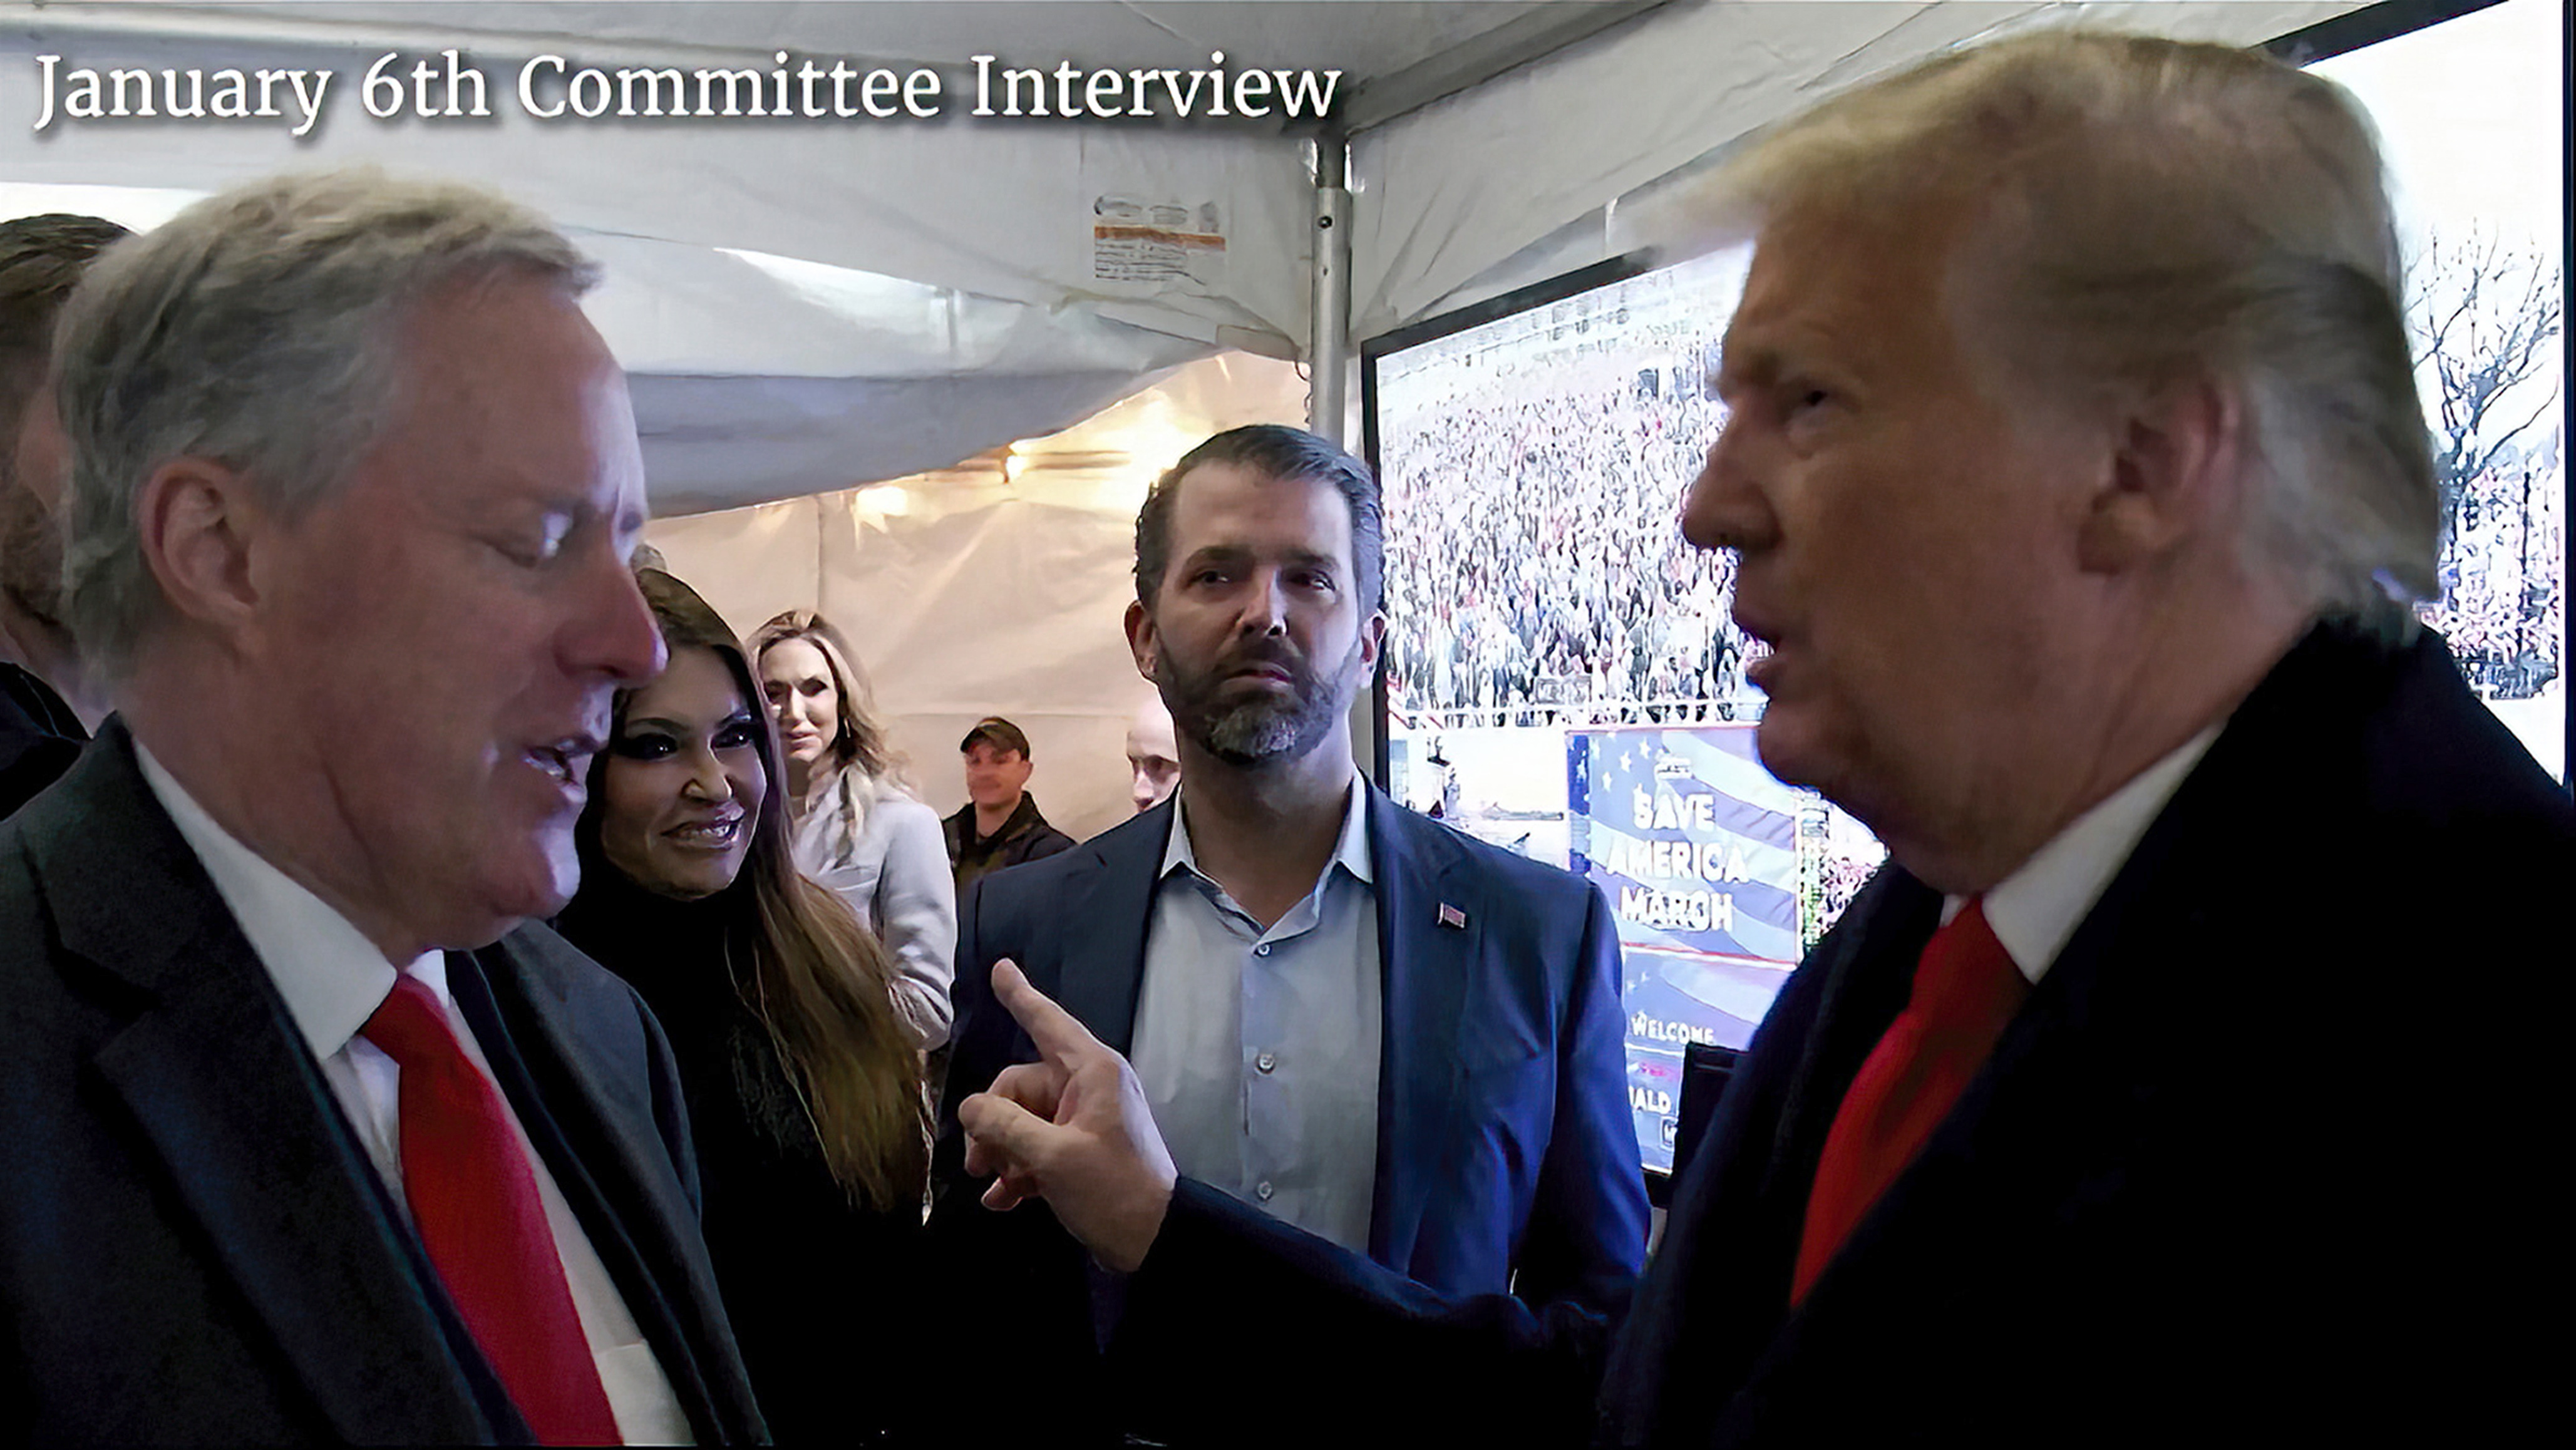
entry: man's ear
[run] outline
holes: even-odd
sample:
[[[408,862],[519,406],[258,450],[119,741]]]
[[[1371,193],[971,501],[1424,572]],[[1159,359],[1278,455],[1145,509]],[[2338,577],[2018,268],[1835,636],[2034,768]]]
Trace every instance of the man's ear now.
[[[1373,680],[1381,659],[1389,621],[1382,610],[1370,615],[1363,625],[1361,633],[1362,656],[1366,671],[1364,678]]]
[[[147,478],[135,501],[136,526],[143,555],[172,612],[205,625],[228,639],[237,637],[254,619],[260,600],[252,558],[257,539],[274,521],[258,507],[238,470],[204,458],[181,457],[164,462]]]
[[[2139,397],[2126,414],[2102,483],[2089,502],[2077,537],[2080,566],[2097,573],[2118,573],[2161,558],[2189,540],[2205,534],[2231,514],[2241,493],[2243,405],[2237,393],[2212,378],[2196,377],[2165,385]]]
[[[1140,675],[1149,682],[1156,680],[1158,636],[1151,616],[1142,603],[1131,601],[1126,607],[1124,625],[1134,663]]]

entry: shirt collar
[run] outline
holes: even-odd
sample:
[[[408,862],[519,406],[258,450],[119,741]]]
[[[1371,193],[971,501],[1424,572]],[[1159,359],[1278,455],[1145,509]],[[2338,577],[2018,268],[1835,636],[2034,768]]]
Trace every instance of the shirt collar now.
[[[1367,789],[1355,768],[1352,778],[1342,828],[1334,852],[1319,876],[1319,883],[1338,864],[1361,883],[1373,885],[1373,865],[1366,820]],[[1174,821],[1158,880],[1168,878],[1175,869],[1186,869],[1194,875],[1204,875],[1197,866],[1184,806],[1185,785],[1174,793],[1173,804]]]
[[[281,996],[300,1034],[319,1060],[339,1054],[393,990],[396,970],[347,918],[226,832],[138,741],[135,754],[147,784],[203,866]],[[445,1001],[444,957],[433,950],[405,967]]]
[[[2209,727],[2150,766],[2062,830],[2007,878],[1984,894],[1983,908],[1992,931],[2025,977],[2034,984],[2042,978],[2149,827],[2220,733],[2224,721]],[[1964,903],[1964,898],[1950,897],[1941,916],[1946,923]]]

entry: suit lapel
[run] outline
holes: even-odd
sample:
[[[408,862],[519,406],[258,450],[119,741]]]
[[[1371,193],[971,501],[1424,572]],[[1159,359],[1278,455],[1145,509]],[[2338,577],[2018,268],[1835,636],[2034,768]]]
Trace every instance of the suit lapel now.
[[[1814,1026],[1787,1082],[1766,1180],[1766,1191],[1791,1195],[1802,1211],[1825,1140],[1859,1069],[1906,1004],[1916,964],[1939,919],[1941,896],[1892,864],[1886,868],[1882,894],[1835,952],[1815,964],[1824,971]]]
[[[1442,1157],[1459,1090],[1458,1026],[1488,915],[1481,898],[1461,891],[1468,883],[1453,870],[1463,855],[1442,826],[1411,814],[1370,785],[1368,823],[1378,899],[1382,1020],[1376,1175],[1370,1238],[1371,1258],[1401,1271],[1408,1261]],[[1463,925],[1443,925],[1444,906],[1463,913]]]
[[[494,1063],[517,1113],[542,1120],[552,1132],[594,1139],[607,1156],[595,1166],[587,1154],[569,1163],[588,1188],[594,1175],[645,1182],[647,1164],[662,1153],[661,1144],[643,1139],[637,1125],[651,1123],[651,1104],[637,1097],[633,1067],[614,1063],[571,1025],[572,1006],[559,991],[514,964],[515,940],[509,939],[475,953],[449,953],[456,1000],[481,1039],[488,1031],[498,1036],[507,1064]],[[558,1136],[556,1149],[570,1146]]]
[[[1092,857],[1082,877],[1069,884],[1063,896],[1067,906],[1057,925],[1063,945],[1055,996],[1060,1003],[1108,1046],[1123,1054],[1130,1050],[1150,924],[1163,860],[1177,813],[1176,798],[1082,847]]]
[[[2153,1060],[2160,1025],[2178,1020],[2170,995],[2203,927],[2200,901],[2260,872],[2248,848],[2223,844],[2225,815],[2251,786],[2222,779],[2234,754],[2214,750],[2149,828],[1998,1041],[1991,1056],[1914,1158],[1856,1226],[1803,1305],[1749,1365],[1749,1400],[1759,1402],[1767,1375],[1799,1373],[1802,1343],[1834,1341],[1884,1319],[1908,1293],[1950,1292],[1934,1285],[2004,1283],[2029,1230],[2087,1182],[2112,1183],[2154,1108]],[[1768,1190],[1776,1203],[1801,1205],[1841,1096],[1887,1020],[1902,1008],[1914,959],[1927,932],[1890,927],[1856,976],[1839,1024],[1820,1025],[1811,1059],[1819,1064],[1805,1102],[1782,1114],[1784,1156]],[[1940,898],[1904,876],[1928,929]],[[1785,1241],[1783,1263],[1796,1255],[1795,1230]]]
[[[133,1118],[209,1247],[338,1437],[351,1440],[488,1440],[493,1436],[410,1263],[401,1228],[368,1185],[369,1166],[262,967],[194,857],[144,785],[122,724],[114,722],[46,807],[72,813],[61,830],[30,823],[31,860],[55,911],[63,947],[99,972],[122,980],[139,1005],[128,1026],[97,1052],[93,1066]]]
[[[2236,898],[2239,883],[2263,878],[2273,840],[2237,827],[2243,799],[2288,788],[2268,762],[2320,749],[2320,719],[2360,714],[2365,704],[2317,692],[2352,688],[2352,655],[2377,652],[2320,628],[2293,650],[2248,700],[2145,831],[1996,1045],[1991,1058],[1907,1169],[1853,1231],[1844,1256],[1863,1258],[1882,1240],[1911,1235],[1946,1212],[1935,1200],[2000,1190],[1991,1164],[2042,1165],[2023,1178],[2063,1186],[2087,1170],[2074,1151],[2112,1160],[2145,1101],[2151,1056],[2171,1052],[2177,1044],[2159,1039],[2160,1027],[2192,1009],[2175,964],[2192,961],[2207,936],[2210,903]],[[1818,1057],[1868,1051],[1877,1032],[1860,1033],[1882,1005],[1889,1019],[1902,1008],[1912,957],[1899,962],[1892,960],[1869,976],[1900,984],[1883,1005],[1856,997],[1848,1031],[1819,1031]],[[1809,1174],[1834,1110],[1829,1104],[1800,1124]],[[2317,800],[2303,813],[2326,819],[2343,803]],[[2199,1026],[2191,1036],[2206,1041],[2213,1029]],[[2364,680],[2389,666],[2362,666]]]
[[[1851,1236],[1854,1255],[1947,1212],[1935,1200],[1967,1191],[1992,1197],[2004,1190],[1995,1165],[2014,1165],[2023,1184],[2069,1185],[2105,1156],[2115,1159],[2149,1097],[2152,1060],[2184,1045],[2160,1039],[2189,1007],[2186,970],[2206,936],[2208,903],[2228,897],[2235,882],[2260,879],[2270,841],[2232,826],[2241,801],[2262,791],[2261,772],[2239,764],[2261,749],[2263,710],[2251,702],[2156,817],[2087,913],[1950,1113]]]
[[[2279,1020],[2239,1010],[2250,983],[2210,981],[2196,966],[2222,941],[2235,966],[2316,949],[2295,922],[2270,922],[2246,883],[2266,881],[2300,840],[2243,828],[2243,801],[2260,796],[2281,817],[2343,830],[2353,763],[2316,767],[2321,753],[2348,748],[2348,721],[2382,717],[2388,666],[2368,647],[2320,629],[2274,669],[2151,824],[1943,1123],[1851,1236],[1795,1318],[1782,1315],[1804,1202],[1824,1136],[1858,1065],[1900,1006],[1939,897],[1891,865],[1804,971],[1827,971],[1809,1045],[1791,1074],[1750,1219],[1730,1162],[1762,1146],[1740,1119],[1731,1141],[1707,1144],[1675,1203],[1671,1232],[1625,1331],[1606,1402],[1623,1421],[1623,1443],[1700,1443],[1745,1431],[1776,1399],[1763,1377],[1812,1377],[1829,1352],[1849,1360],[1851,1340],[1952,1294],[2028,1293],[2029,1239],[2069,1213],[2114,1203],[2167,1094],[2238,1092],[2242,1064],[2262,1060],[2275,1044],[2226,1040],[2241,1024]],[[2177,1052],[2209,1052],[2214,1041],[2233,1063],[2218,1073],[2174,1064]],[[2449,672],[2430,642],[2419,645],[2408,667]],[[2282,931],[2279,953],[2248,945],[2248,932]],[[1718,1109],[1761,1112],[1766,1100],[1730,1101]],[[2238,1187],[2213,1171],[2212,1194]]]
[[[663,1282],[653,1265],[686,1265],[690,1256],[673,1230],[676,1222],[695,1222],[692,1209],[650,1165],[667,1154],[659,1142],[644,1137],[653,1106],[632,1091],[641,1070],[613,1062],[573,1027],[574,1006],[535,972],[520,969],[512,958],[522,945],[513,937],[474,954],[449,953],[450,985],[519,1119],[554,1177],[702,1441],[729,1439],[697,1342],[678,1312],[688,1293]]]
[[[2265,710],[2278,691],[2252,700],[2146,830],[1996,1044],[1991,1057],[1907,1168],[1853,1230],[1841,1258],[1864,1261],[1887,1243],[1890,1253],[1938,1253],[1944,1247],[1922,1241],[1923,1225],[1949,1222],[1962,1199],[1995,1200],[2009,1193],[2004,1164],[2021,1192],[2054,1193],[2118,1156],[2148,1103],[2151,1058],[2179,1046],[2157,1040],[2159,1029],[2188,1007],[2173,997],[2204,934],[2208,903],[2263,873],[2258,834],[2230,829],[2239,801],[2262,790],[2258,773],[2239,764],[2261,751]],[[1806,1161],[1820,1153],[1822,1126]]]
[[[1938,917],[1939,896],[1892,864],[1869,886],[1783,991],[1707,1126],[1687,1176],[1677,1183],[1667,1233],[1622,1334],[1605,1381],[1603,1402],[1619,1425],[1614,1443],[1686,1443],[1719,1412],[1784,1322],[1807,1200],[1825,1137],[1858,1068],[1905,1003],[1915,959]]]

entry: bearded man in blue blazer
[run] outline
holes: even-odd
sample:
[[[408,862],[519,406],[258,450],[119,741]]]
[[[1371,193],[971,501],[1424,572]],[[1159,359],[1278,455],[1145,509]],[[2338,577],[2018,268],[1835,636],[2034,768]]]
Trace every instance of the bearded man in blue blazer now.
[[[1382,563],[1377,495],[1366,466],[1312,433],[1256,425],[1216,435],[1161,477],[1141,511],[1129,637],[1140,672],[1156,682],[1175,722],[1182,769],[1176,797],[1075,850],[988,878],[962,907],[958,1023],[948,1100],[976,1092],[1034,1049],[987,990],[995,961],[1014,961],[1100,1035],[1135,1058],[1146,1097],[1188,1171],[1245,1205],[1439,1288],[1616,1306],[1643,1257],[1648,1216],[1624,1080],[1616,926],[1597,888],[1406,811],[1359,776],[1350,749],[1348,706],[1379,660]],[[1002,1221],[976,1207],[952,1116],[938,1152],[939,1227],[961,1272],[984,1280],[963,1302],[1052,1317],[1054,1344],[1075,1346],[1114,1329],[1116,1284],[1085,1277],[1081,1251],[1037,1210]]]

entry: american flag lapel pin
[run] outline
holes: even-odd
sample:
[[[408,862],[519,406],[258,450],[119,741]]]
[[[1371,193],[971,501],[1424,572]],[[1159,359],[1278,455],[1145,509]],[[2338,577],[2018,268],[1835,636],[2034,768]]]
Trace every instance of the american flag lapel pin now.
[[[1467,915],[1456,906],[1443,902],[1438,908],[1438,922],[1441,927],[1464,930],[1467,925]]]

